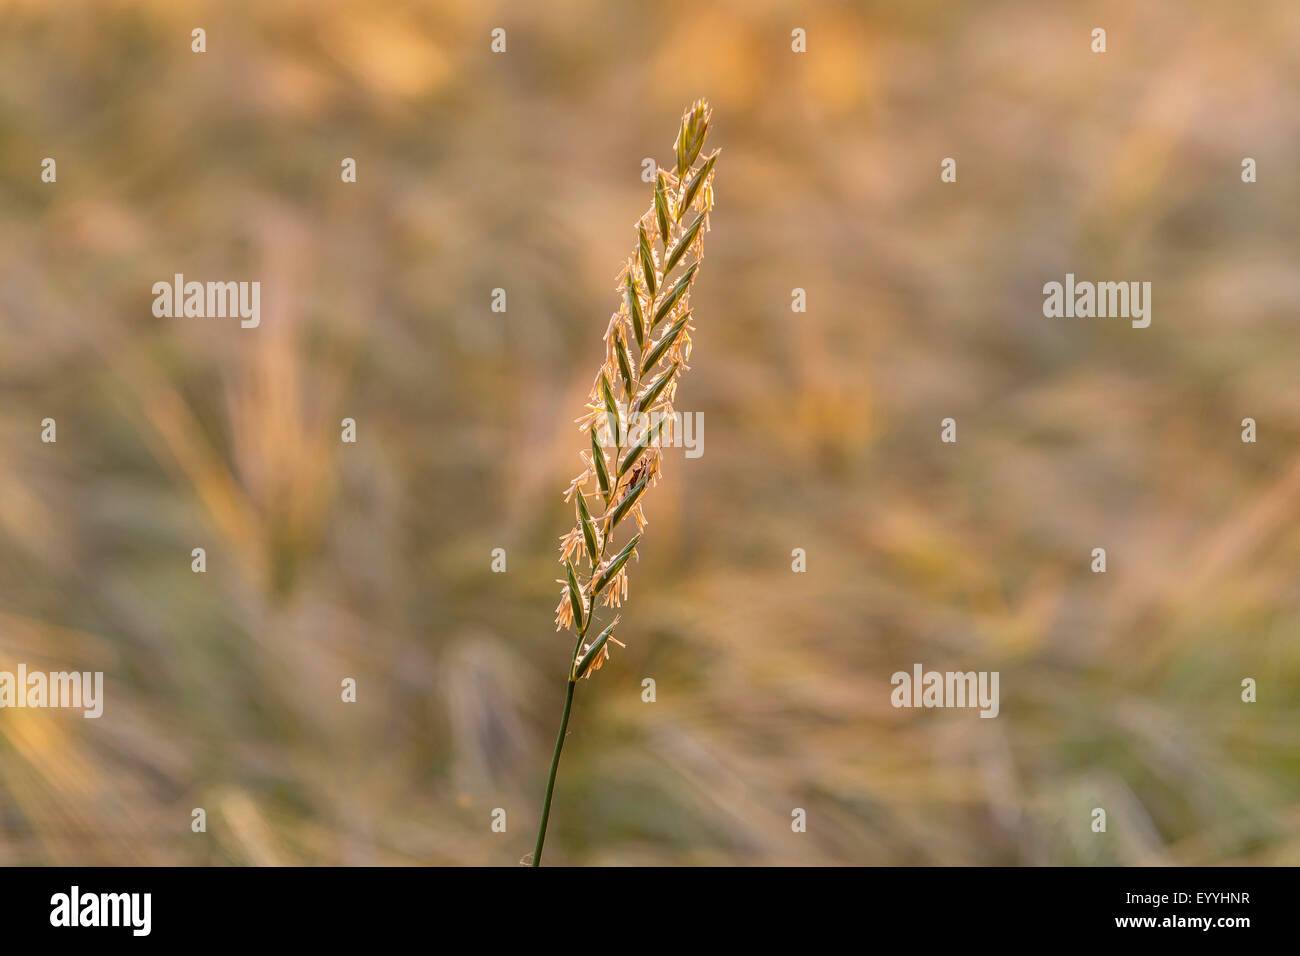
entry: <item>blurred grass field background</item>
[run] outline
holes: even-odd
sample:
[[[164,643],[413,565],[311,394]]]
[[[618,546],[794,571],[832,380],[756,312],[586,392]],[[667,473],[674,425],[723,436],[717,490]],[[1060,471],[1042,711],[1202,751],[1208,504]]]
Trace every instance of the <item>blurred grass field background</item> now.
[[[548,864],[1300,864],[1300,389],[1296,389],[1300,13],[1293,2],[1034,3],[418,3],[284,0],[273,4],[0,0],[0,668],[104,670],[105,713],[0,710],[0,864],[515,864],[532,846],[572,640],[553,631],[557,539],[573,519],[559,494],[580,468],[578,416],[649,187],[639,179],[644,156],[668,165],[681,108],[706,95],[715,109],[709,145],[722,147],[707,253],[694,294],[698,335],[677,408],[705,413],[703,457],[668,454],[612,663],[580,687],[547,841]],[[889,675],[912,667],[1001,672],[1001,715],[891,709]],[[151,284],[173,276],[263,283],[260,329],[229,320],[153,318]],[[1150,280],[1154,321],[1044,319],[1041,286],[1069,272],[1087,280]],[[958,420],[958,444],[939,443],[940,419]],[[939,183],[940,159],[957,159],[958,183]],[[1108,549],[1108,573],[1089,572],[1092,548]],[[507,53],[489,53],[491,28],[507,29]],[[357,159],[358,183],[340,183],[341,158]],[[338,441],[343,417],[357,420],[358,444]],[[1090,832],[1092,807],[1108,810],[1107,834]],[[1088,51],[1096,26],[1108,29],[1108,53]],[[1241,183],[1244,156],[1258,160],[1259,183]],[[1258,444],[1240,442],[1242,418],[1258,421]],[[192,548],[207,548],[207,574],[190,572]],[[1258,703],[1240,702],[1242,678],[1258,680]],[[808,810],[808,833],[791,833],[792,808]],[[58,184],[39,181],[45,156],[57,159]],[[342,678],[358,680],[358,702],[340,702]],[[57,444],[39,441],[44,417],[57,419]],[[808,573],[791,573],[791,549],[806,549]],[[190,52],[192,28],[207,30],[207,53]],[[206,808],[207,833],[190,832],[193,807]],[[807,54],[790,52],[793,28],[807,30]],[[495,287],[507,289],[508,312],[489,311]],[[807,290],[807,313],[791,313],[793,288]],[[507,549],[507,573],[489,572],[496,547]]]

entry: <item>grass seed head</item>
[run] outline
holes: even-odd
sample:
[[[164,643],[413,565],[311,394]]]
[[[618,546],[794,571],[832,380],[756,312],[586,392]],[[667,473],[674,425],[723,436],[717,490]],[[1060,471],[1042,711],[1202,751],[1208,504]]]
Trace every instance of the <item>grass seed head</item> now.
[[[672,421],[675,390],[689,358],[692,311],[689,298],[703,254],[704,236],[708,231],[718,150],[701,157],[712,114],[707,102],[700,99],[684,111],[675,142],[673,169],[657,169],[651,205],[637,222],[637,246],[619,270],[617,290],[622,300],[605,333],[605,360],[593,381],[586,412],[576,421],[590,436],[590,451],[582,452],[586,467],[570,484],[564,498],[576,495],[576,526],[561,538],[561,559],[567,569],[556,614],[557,629],[575,628],[580,634],[570,678],[588,678],[609,659],[609,643],[624,646],[612,636],[617,618],[592,642],[584,639],[596,613],[597,598],[606,607],[620,607],[628,591],[628,566],[647,523],[643,509],[645,494],[658,480],[663,455],[657,443],[667,423]],[[632,448],[620,448],[620,412],[614,395],[620,391],[626,396],[628,412],[659,414]],[[638,531],[611,557],[616,528],[630,515],[634,516]],[[574,565],[585,551],[592,569],[584,585]],[[648,382],[645,377],[666,359],[669,366]],[[652,342],[654,330],[671,318],[660,337]],[[601,420],[610,434],[608,442],[600,441]],[[656,260],[655,241],[662,243],[662,261]],[[587,494],[601,511],[592,515]],[[680,276],[672,273],[689,260]],[[692,207],[698,211],[692,218],[685,215]]]

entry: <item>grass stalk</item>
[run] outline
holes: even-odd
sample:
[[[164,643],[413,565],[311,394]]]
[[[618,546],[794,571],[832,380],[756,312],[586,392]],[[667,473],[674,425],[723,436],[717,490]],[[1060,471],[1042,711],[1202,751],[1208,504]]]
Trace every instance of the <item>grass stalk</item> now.
[[[619,273],[617,290],[622,298],[605,334],[605,360],[588,395],[587,412],[576,421],[582,431],[590,433],[590,452],[583,452],[586,469],[571,482],[565,500],[577,495],[575,511],[577,526],[561,538],[560,561],[566,572],[556,613],[557,630],[571,628],[578,633],[568,669],[564,707],[549,772],[532,865],[540,867],[558,771],[578,681],[590,678],[610,657],[609,643],[625,646],[611,635],[620,621],[617,615],[589,645],[583,642],[597,614],[597,598],[604,607],[620,607],[628,592],[628,568],[646,524],[642,499],[660,475],[662,431],[653,426],[622,456],[620,416],[615,394],[625,394],[629,415],[671,422],[677,383],[691,355],[690,294],[703,253],[703,240],[713,202],[713,173],[719,151],[700,157],[711,113],[703,99],[685,110],[675,145],[675,168],[658,170],[650,206],[637,223],[637,248]],[[609,547],[621,520],[635,518],[636,532],[617,551]],[[601,512],[594,516],[588,505],[586,485],[594,479],[599,489],[591,493]],[[670,284],[670,275],[689,255],[692,260]],[[671,317],[656,340],[654,330]],[[632,358],[629,343],[635,343],[639,354]],[[589,566],[583,581],[583,553]],[[694,207],[698,213],[689,219],[684,215]],[[598,438],[603,427],[608,441]]]
[[[576,685],[576,680],[568,679],[565,699],[560,726],[551,763],[541,818],[531,865],[536,868],[540,865],[546,834],[555,783],[572,707]]]

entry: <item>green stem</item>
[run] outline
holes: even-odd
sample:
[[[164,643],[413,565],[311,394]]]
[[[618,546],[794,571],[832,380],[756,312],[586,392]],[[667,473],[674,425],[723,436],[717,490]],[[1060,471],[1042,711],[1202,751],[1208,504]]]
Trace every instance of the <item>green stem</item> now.
[[[536,844],[531,866],[539,867],[545,839],[553,793],[560,758],[566,735],[576,683],[574,676],[574,667],[581,651],[583,642],[595,616],[596,608],[594,594],[585,620],[576,641],[570,660],[567,688],[561,723],[551,764]],[[607,547],[609,536],[607,532],[603,537],[597,563],[603,556]],[[593,564],[591,578],[588,582],[589,587],[595,576],[596,568]]]
[[[552,760],[541,819],[532,863],[533,867],[539,867],[544,844],[555,782],[562,750],[566,735],[576,684],[570,673],[567,687],[561,723]]]

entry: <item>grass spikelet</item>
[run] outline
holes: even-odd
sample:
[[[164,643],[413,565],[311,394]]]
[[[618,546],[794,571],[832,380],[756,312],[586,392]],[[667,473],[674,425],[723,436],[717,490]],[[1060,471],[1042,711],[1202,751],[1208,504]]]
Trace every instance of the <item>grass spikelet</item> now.
[[[635,339],[639,348],[644,349],[644,318],[640,304],[640,297],[631,271],[629,269],[625,282],[625,293],[629,316],[629,320],[632,325]]]
[[[585,621],[584,606],[580,587],[571,561],[566,561],[568,594],[574,624],[581,630],[585,630]]]
[[[618,617],[589,643],[586,636],[597,615],[597,597],[605,607],[620,607],[627,596],[629,562],[636,552],[646,521],[642,503],[648,489],[657,482],[662,455],[657,443],[666,422],[671,421],[676,384],[689,356],[690,293],[701,261],[713,196],[712,186],[718,151],[699,161],[712,114],[707,102],[699,99],[684,112],[674,145],[674,170],[657,169],[651,207],[637,221],[637,247],[619,272],[618,290],[625,304],[611,319],[605,338],[605,359],[589,396],[588,411],[577,421],[591,435],[588,467],[571,482],[565,497],[576,495],[576,526],[561,538],[561,560],[566,570],[561,600],[556,609],[557,628],[576,631],[574,648],[569,658],[565,703],[551,765],[532,866],[540,865],[556,778],[578,679],[588,679],[610,659],[609,644],[625,646],[612,636]],[[623,455],[620,446],[620,416],[611,379],[617,374],[636,419],[651,409],[664,412]],[[637,531],[613,557],[606,557],[621,521],[631,514],[636,518]],[[594,516],[588,506],[586,484],[595,479],[602,511]],[[592,569],[584,584],[573,563],[584,547]],[[598,436],[600,417],[606,417],[613,458]],[[667,355],[670,366],[650,383],[643,379]],[[654,329],[671,315],[676,317],[652,346],[649,339]],[[669,287],[669,274],[689,256],[693,258],[683,274]],[[681,225],[685,214],[694,205],[700,210],[687,226]],[[655,260],[654,241],[662,243],[662,267]],[[637,275],[644,279],[645,310]],[[618,470],[611,478],[611,460]]]
[[[638,225],[639,240],[638,249],[638,254],[642,267],[648,293],[652,298],[656,292],[655,261],[647,233],[643,225]]]
[[[603,566],[593,583],[592,594],[593,600],[622,569],[633,554],[641,536],[637,535],[628,543],[620,553]],[[630,500],[634,501],[639,496],[640,490]]]
[[[676,142],[677,176],[681,179],[691,167],[700,152],[706,134],[711,112],[705,100],[699,100],[686,111]]]
[[[602,371],[600,379],[601,396],[602,396],[607,417],[607,423],[612,442],[617,448],[619,432],[619,414],[617,404],[607,375]]]
[[[683,257],[694,241],[704,222],[706,214],[702,212],[683,234],[667,257],[663,269],[665,276],[669,273]]]
[[[592,672],[598,670],[609,656],[605,646],[612,638],[612,634],[618,622],[617,617],[581,655],[575,662],[572,672],[573,680],[589,678]],[[615,639],[614,643],[625,646]]]
[[[657,327],[669,314],[687,294],[698,267],[698,262],[691,265],[670,292],[665,295],[661,303],[656,310],[651,324],[651,328]]]
[[[668,204],[667,197],[667,182],[664,174],[661,170],[657,175],[654,196],[654,210],[661,239],[666,243],[670,233]]]
[[[668,370],[652,383],[648,387],[638,402],[635,412],[639,415],[648,410],[663,392],[675,375],[680,367],[679,363],[673,363]]]
[[[692,313],[688,311],[682,314],[668,329],[642,361],[641,375],[647,374],[673,345],[691,318]]]
[[[622,337],[616,333],[615,340],[615,349],[621,376],[623,380],[626,394],[629,402],[633,399],[635,385],[631,369],[631,361]]]
[[[585,500],[585,496],[580,493],[576,496],[578,517],[587,551],[593,569],[599,563],[600,553],[595,533],[594,524]]]
[[[612,491],[603,449],[599,443],[594,425],[590,430],[591,436],[591,453],[593,458],[594,468],[600,491],[607,505]]]
[[[706,161],[704,165],[692,175],[686,186],[683,197],[679,205],[679,210],[689,208],[700,187],[709,176],[718,157],[716,150]]]

